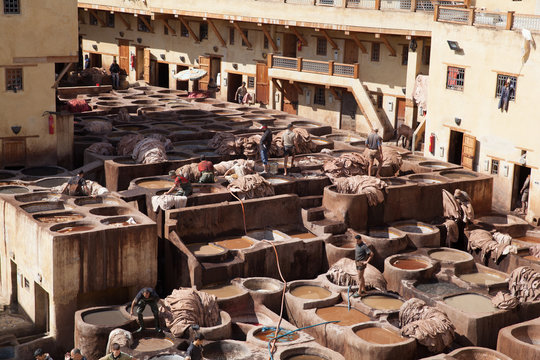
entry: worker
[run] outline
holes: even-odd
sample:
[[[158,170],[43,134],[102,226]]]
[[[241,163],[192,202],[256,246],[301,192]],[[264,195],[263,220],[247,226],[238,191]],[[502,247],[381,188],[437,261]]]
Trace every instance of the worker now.
[[[284,175],[288,175],[288,157],[290,156],[292,157],[291,164],[291,168],[294,167],[295,151],[295,147],[294,142],[296,134],[293,130],[293,124],[289,123],[285,132],[282,137],[284,152]]]
[[[263,125],[261,129],[265,131],[264,132],[260,140],[260,151],[261,159],[264,168],[263,173],[267,173],[269,169],[268,162],[268,152],[271,146],[272,142],[272,133],[270,129],[268,129],[267,125]]]
[[[373,256],[373,252],[369,248],[364,242],[361,235],[355,235],[356,242],[355,253],[355,260],[357,271],[357,277],[358,291],[352,296],[356,298],[361,294],[365,292],[365,285],[364,272],[368,264],[371,260]]]
[[[191,328],[194,334],[193,339],[188,347],[186,351],[186,355],[185,360],[198,360],[202,358],[202,352],[201,350],[203,342],[204,336],[197,331],[201,328],[198,324],[192,324]]]
[[[34,351],[34,356],[35,360],[53,360],[48,353],[46,353],[40,348],[39,348]]]
[[[153,314],[155,322],[155,328],[158,333],[164,333],[160,326],[158,310],[158,304],[164,306],[163,302],[153,288],[146,287],[140,290],[132,302],[130,311],[130,315],[133,316],[133,310],[136,305],[137,307],[137,315],[140,328],[135,331],[135,333],[143,331],[145,327],[143,319],[143,312],[147,305],[149,306]]]
[[[82,196],[89,195],[90,191],[88,187],[84,178],[84,171],[80,169],[76,176],[71,177],[61,190],[61,193],[65,194],[66,193],[71,196]]]
[[[366,142],[368,157],[368,175],[372,177],[371,172],[373,164],[376,158],[378,162],[376,177],[380,177],[380,173],[382,166],[383,162],[382,143],[382,138],[378,134],[378,128],[374,128],[372,132],[368,136]]]
[[[190,196],[193,192],[192,186],[188,179],[181,175],[177,176],[175,170],[169,171],[169,176],[174,180],[174,184],[165,194],[167,195],[172,194],[176,189],[176,193],[173,195],[182,196]]]
[[[205,155],[201,155],[200,159],[200,163],[198,165],[198,169],[201,174],[199,181],[199,183],[214,183],[215,181],[215,176],[213,164],[211,161],[207,160],[206,159]]]
[[[87,360],[86,357],[81,354],[81,350],[77,348],[75,348],[70,351],[72,352],[66,353],[65,358],[65,360]]]
[[[109,68],[112,80],[112,83],[113,89],[119,89],[119,82],[120,66],[117,64],[116,59],[117,58],[114,58],[112,63]]]
[[[237,88],[235,95],[235,98],[239,104],[242,104],[243,102],[244,97],[247,93],[246,83],[244,82],[243,81],[241,86]]]
[[[530,178],[530,174],[529,174],[526,179],[520,191],[521,197],[521,207],[520,212],[523,214],[527,214],[528,202],[529,198]]]
[[[112,352],[99,359],[100,360],[138,360],[133,357],[127,354],[120,351],[120,346],[117,342],[112,344]]]

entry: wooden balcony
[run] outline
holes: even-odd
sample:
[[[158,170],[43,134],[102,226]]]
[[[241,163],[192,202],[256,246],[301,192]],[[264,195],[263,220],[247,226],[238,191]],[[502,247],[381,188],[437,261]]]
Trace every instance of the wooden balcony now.
[[[327,61],[309,60],[301,58],[297,58],[278,56],[272,54],[268,54],[268,67],[273,68],[303,72],[334,76],[337,76],[357,79],[359,76],[359,63],[351,64],[337,63],[333,61]]]

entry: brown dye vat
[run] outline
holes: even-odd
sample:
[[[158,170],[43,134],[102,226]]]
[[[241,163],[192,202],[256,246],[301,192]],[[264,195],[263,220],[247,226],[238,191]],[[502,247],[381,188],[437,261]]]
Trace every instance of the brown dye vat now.
[[[316,355],[294,355],[290,357],[285,358],[287,359],[285,360],[325,360],[327,359]]]
[[[317,286],[307,285],[299,286],[290,291],[291,295],[301,298],[306,299],[323,299],[327,298],[331,295],[330,291],[324,288]]]
[[[83,321],[86,323],[99,326],[115,327],[124,324],[128,319],[125,318],[119,310],[106,310],[102,311],[98,311],[89,313],[83,316]]]
[[[525,256],[522,258],[533,261],[540,262],[540,258],[538,257],[533,256],[531,255],[527,255],[529,256]]]
[[[523,342],[530,344],[535,345],[540,347],[540,325],[527,325],[519,327],[512,330],[511,333],[515,338]]]
[[[464,254],[458,253],[460,252],[445,250],[438,250],[440,251],[435,251],[430,253],[429,256],[434,259],[442,261],[451,262],[456,262],[466,260],[468,257]]]
[[[215,242],[216,244],[226,248],[234,250],[247,248],[253,245],[253,241],[247,238],[243,237],[238,237],[240,238],[235,238],[223,240]]]
[[[267,342],[273,339],[276,335],[276,331],[273,327],[265,330],[254,333],[254,337],[262,341]],[[282,343],[294,341],[299,339],[300,335],[297,333],[293,333],[286,335],[289,331],[289,330],[282,329],[278,332],[278,336],[285,335],[277,339],[277,343]]]
[[[503,282],[505,279],[501,276],[492,273],[486,272],[474,272],[476,273],[471,273],[459,275],[458,277],[466,282],[483,285],[491,285],[497,283]]]
[[[199,255],[205,256],[212,255],[216,255],[224,252],[225,251],[221,248],[211,244],[203,243],[195,243],[191,244],[186,245],[190,251],[195,255]]]
[[[65,227],[57,231],[59,233],[68,233],[77,232],[86,231],[94,229],[94,226],[82,225],[80,226],[71,226]]]
[[[140,339],[137,344],[134,350],[141,352],[159,351],[171,347],[173,344],[173,342],[167,339],[147,337]]]
[[[477,176],[471,173],[458,171],[451,171],[447,172],[441,173],[441,175],[447,178],[454,179],[469,179],[476,178]]]
[[[0,194],[15,194],[28,193],[29,191],[26,187],[18,186],[7,186],[5,187],[1,187],[0,190]]]
[[[394,344],[402,342],[406,340],[405,338],[392,331],[383,328],[375,327],[368,327],[356,331],[355,334],[359,337],[368,342],[378,344]]]
[[[523,236],[525,237],[514,238],[514,240],[518,240],[523,242],[536,243],[540,243],[540,237],[527,236]]]
[[[332,307],[318,308],[315,313],[320,317],[326,321],[340,321],[334,324],[344,326],[349,326],[360,323],[371,321],[371,320],[368,316],[357,310],[352,308],[350,310],[345,306],[330,306]]]
[[[174,182],[167,180],[149,180],[147,181],[142,181],[137,183],[138,186],[141,187],[149,189],[156,189],[171,188],[174,184]]]
[[[226,284],[224,285],[216,285],[203,288],[200,290],[202,291],[212,295],[214,295],[218,298],[227,298],[239,295],[243,293],[241,289],[238,287],[234,285],[230,284]]]
[[[384,295],[369,295],[362,298],[361,301],[368,306],[374,309],[381,310],[399,310],[401,306],[404,302],[401,300],[390,296]]]
[[[397,259],[391,264],[394,266],[401,269],[406,270],[417,270],[427,268],[428,264],[422,261],[417,260],[413,259]]]
[[[289,232],[286,234],[294,238],[305,239],[317,238],[316,237],[318,236],[308,232]]]
[[[85,216],[78,214],[53,214],[51,215],[43,215],[35,216],[36,220],[37,220],[43,223],[59,223],[73,221],[82,219]]]
[[[498,309],[493,306],[490,299],[481,295],[475,294],[463,294],[445,298],[444,301],[447,304],[457,309],[467,313],[487,313],[496,312]]]

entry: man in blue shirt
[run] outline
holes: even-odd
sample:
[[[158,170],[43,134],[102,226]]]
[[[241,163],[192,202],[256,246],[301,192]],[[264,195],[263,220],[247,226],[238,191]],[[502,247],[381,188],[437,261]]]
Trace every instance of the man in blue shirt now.
[[[357,271],[357,277],[358,291],[352,296],[358,298],[361,294],[365,292],[365,286],[364,271],[373,256],[373,252],[369,248],[363,241],[361,235],[355,235],[356,242],[355,253],[355,259]]]
[[[130,315],[134,316],[133,315],[133,310],[136,304],[137,306],[137,312],[138,320],[140,328],[134,332],[140,332],[145,329],[143,318],[143,312],[147,305],[151,308],[155,321],[155,327],[158,332],[162,333],[163,331],[160,326],[159,318],[158,313],[158,303],[164,306],[163,302],[153,288],[147,288],[141,289],[134,299],[131,305]]]

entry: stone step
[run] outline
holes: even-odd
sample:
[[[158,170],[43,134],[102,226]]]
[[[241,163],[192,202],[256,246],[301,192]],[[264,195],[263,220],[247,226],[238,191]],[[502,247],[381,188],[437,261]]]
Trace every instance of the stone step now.
[[[299,198],[300,200],[300,207],[304,209],[312,208],[321,206],[322,204],[322,196],[320,195],[315,195],[313,196],[304,196]]]
[[[306,215],[305,219],[310,222],[321,220],[325,219],[325,210],[327,210],[323,207],[314,207],[316,208],[311,208],[306,210]]]
[[[342,222],[334,220],[327,219],[326,219],[309,222],[309,230],[319,235],[330,234],[339,234],[343,233],[347,230],[347,226]]]

